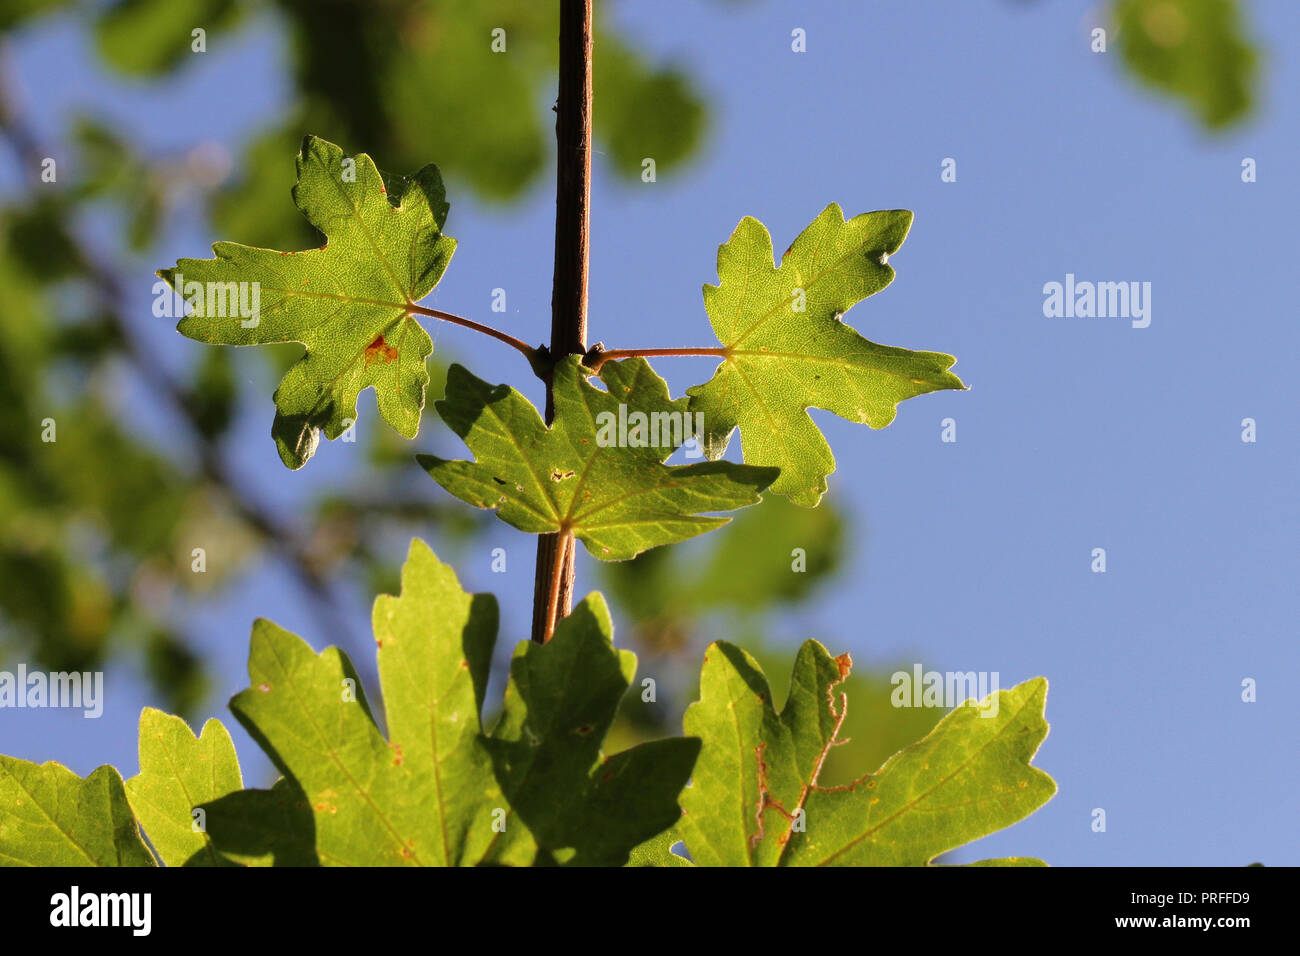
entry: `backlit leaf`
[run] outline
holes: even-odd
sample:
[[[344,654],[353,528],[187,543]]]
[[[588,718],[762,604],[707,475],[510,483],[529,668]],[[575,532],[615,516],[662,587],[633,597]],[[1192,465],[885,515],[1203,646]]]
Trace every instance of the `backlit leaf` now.
[[[886,260],[901,247],[913,217],[904,210],[871,212],[845,221],[839,205],[832,203],[794,242],[774,268],[771,237],[761,222],[745,217],[718,253],[719,286],[704,286],[705,303],[715,334],[729,352],[708,383],[688,389],[691,411],[702,413],[707,432],[706,451],[711,459],[722,456],[733,429],[740,427],[744,459],[749,464],[779,467],[781,473],[770,489],[804,506],[814,506],[826,489],[826,478],[836,467],[832,451],[806,409],[823,408],[854,422],[881,429],[894,420],[899,401],[931,391],[965,387],[950,370],[954,357],[940,353],[911,351],[875,344],[844,323],[843,316],[854,304],[888,285],[895,273]]]
[[[325,247],[297,252],[281,252],[224,242],[214,244],[215,259],[185,259],[158,273],[195,307],[177,326],[182,334],[203,342],[233,345],[300,342],[307,351],[287,372],[275,393],[276,415],[273,432],[282,461],[291,468],[301,467],[315,451],[319,429],[333,440],[356,421],[358,392],[373,386],[381,416],[404,437],[413,438],[418,430],[428,376],[425,363],[433,348],[429,335],[408,310],[438,284],[456,244],[441,232],[448,208],[437,167],[429,165],[388,192],[375,164],[364,154],[344,158],[341,148],[310,135],[302,142],[294,200],[309,222],[328,237]]]
[[[701,698],[686,711],[685,731],[704,740],[691,785],[682,794],[683,819],[678,828],[696,864],[737,866],[928,865],[942,854],[1023,819],[1047,801],[1057,789],[1049,776],[1029,764],[1049,729],[1043,717],[1047,685],[1041,677],[954,709],[923,739],[892,756],[878,770],[841,787],[822,786],[820,776],[826,758],[838,740],[848,702],[840,687],[852,667],[847,655],[833,659],[817,641],[807,641],[799,651],[786,704],[778,716],[767,681],[751,656],[736,646],[721,641],[709,646],[701,679]],[[984,860],[980,865],[1042,865],[1033,859]]]
[[[139,829],[128,804],[121,777],[112,766],[100,766],[84,780],[54,761],[40,765],[0,754],[0,866],[151,866],[157,863],[141,839]]]
[[[251,686],[231,700],[231,710],[305,798],[314,824],[316,857],[322,865],[470,865],[487,861],[525,863],[532,859],[532,837],[510,814],[494,777],[491,757],[481,736],[480,711],[495,637],[497,610],[494,598],[463,592],[453,572],[421,542],[414,541],[403,573],[401,597],[382,596],[375,601],[373,621],[388,730],[387,740],[376,725],[350,661],[335,647],[316,655],[301,639],[262,619],[255,624],[249,663]],[[214,828],[213,839],[224,852],[223,832]]]
[[[668,466],[662,463],[691,433],[686,399],[670,400],[666,384],[642,358],[603,363],[600,375],[605,391],[589,383],[578,356],[568,356],[554,367],[555,423],[550,429],[527,399],[507,385],[490,386],[456,364],[449,370],[446,397],[435,404],[440,415],[476,455],[477,461],[450,461],[426,455],[418,456],[421,465],[449,492],[479,508],[493,508],[504,521],[529,533],[572,531],[598,559],[622,560],[659,545],[689,538],[725,524],[728,519],[704,513],[731,510],[758,502],[758,494],[776,475],[775,470],[723,462]]]
[[[194,865],[217,866],[230,864],[213,846],[207,835],[205,823],[196,823],[193,809],[241,788],[242,780],[233,743],[223,724],[214,719],[207,721],[197,739],[183,719],[146,707],[140,718],[140,772],[125,783],[130,806],[166,866]]]

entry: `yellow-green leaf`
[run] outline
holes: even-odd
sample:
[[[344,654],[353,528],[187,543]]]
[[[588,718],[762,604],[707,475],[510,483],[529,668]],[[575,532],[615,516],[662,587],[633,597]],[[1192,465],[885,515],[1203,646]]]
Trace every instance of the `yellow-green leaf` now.
[[[434,348],[430,337],[409,310],[439,282],[456,244],[441,233],[448,209],[439,170],[431,164],[389,189],[368,155],[344,156],[340,147],[308,135],[298,158],[294,200],[309,222],[327,236],[327,244],[319,248],[289,253],[223,242],[214,244],[215,259],[183,259],[158,274],[194,308],[177,326],[182,334],[203,342],[236,345],[299,342],[307,352],[287,371],[274,396],[277,412],[272,429],[281,458],[289,468],[299,468],[314,454],[320,429],[333,440],[355,423],[359,391],[373,386],[381,416],[406,439],[417,435],[428,379],[426,360]]]
[[[899,210],[866,213],[845,221],[839,205],[832,203],[798,237],[774,267],[772,239],[762,222],[745,217],[718,253],[719,286],[704,286],[705,305],[715,333],[727,353],[708,383],[688,389],[691,411],[704,415],[707,456],[717,459],[725,452],[731,433],[739,426],[745,463],[781,469],[770,489],[801,505],[816,506],[836,465],[831,450],[806,409],[822,407],[848,420],[881,429],[893,421],[900,401],[931,391],[966,387],[950,369],[955,360],[950,355],[888,347],[871,342],[845,323],[842,317],[854,304],[889,285],[895,274],[887,259],[903,245],[913,214]]]
[[[217,719],[208,719],[197,738],[183,719],[146,707],[141,715],[139,745],[140,773],[128,780],[125,786],[130,805],[163,863],[168,866],[194,865],[205,866],[232,865],[213,846],[207,835],[205,811],[200,806],[241,788],[242,781],[234,746],[227,730]]]
[[[706,514],[754,504],[777,471],[723,462],[676,466],[662,464],[694,431],[685,399],[670,400],[666,384],[642,358],[605,362],[599,375],[607,389],[593,387],[578,356],[568,356],[553,368],[555,422],[549,429],[534,407],[520,393],[506,385],[490,386],[456,364],[449,369],[446,398],[435,404],[440,415],[476,455],[477,461],[450,461],[422,454],[417,460],[444,489],[479,508],[495,509],[502,520],[529,533],[572,532],[595,556],[604,560],[626,560],[649,548],[689,538],[725,524],[729,519]]]
[[[41,765],[0,754],[0,866],[156,866],[156,861],[141,839],[139,828],[128,804],[121,777],[112,766],[101,766],[83,780],[63,765],[51,761]]]

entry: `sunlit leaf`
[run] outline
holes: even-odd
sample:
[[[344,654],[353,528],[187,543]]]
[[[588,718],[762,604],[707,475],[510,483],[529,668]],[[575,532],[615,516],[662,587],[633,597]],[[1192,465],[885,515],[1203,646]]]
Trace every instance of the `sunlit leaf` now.
[[[233,743],[223,724],[214,719],[207,721],[197,739],[184,720],[146,707],[140,718],[140,773],[125,783],[130,805],[164,864],[168,866],[194,865],[219,866],[231,864],[215,849],[207,835],[205,820],[194,815],[195,808],[241,788],[242,781]]]
[[[141,840],[139,829],[128,804],[121,777],[112,766],[100,766],[84,780],[54,761],[40,765],[0,754],[0,866],[154,866],[157,862]]]
[[[300,342],[307,353],[289,369],[275,393],[277,413],[272,429],[282,461],[291,468],[299,468],[314,454],[320,430],[335,439],[356,422],[359,391],[374,386],[380,415],[404,437],[413,438],[418,430],[428,376],[425,361],[434,348],[430,336],[408,310],[438,284],[456,244],[440,232],[448,210],[438,169],[430,164],[387,194],[383,179],[367,154],[344,158],[341,148],[309,135],[299,155],[294,201],[310,222],[329,238],[325,247],[288,253],[219,241],[213,247],[216,259],[185,259],[159,273],[169,284],[184,283],[182,293],[193,299],[194,310],[177,324],[179,332],[198,341],[231,345]]]
[[[510,386],[491,386],[454,364],[448,374],[447,397],[435,404],[440,415],[474,452],[478,461],[450,461],[423,454],[417,460],[450,493],[478,507],[495,509],[504,521],[529,533],[571,532],[602,560],[622,560],[659,545],[689,538],[725,524],[728,519],[704,514],[736,509],[759,501],[758,493],[774,479],[776,471],[725,462],[672,466],[661,464],[691,433],[685,399],[670,400],[665,383],[642,358],[603,364],[600,375],[605,391],[589,383],[578,356],[569,356],[554,367],[555,422],[549,429],[534,407]]]
[[[770,489],[801,505],[814,506],[826,489],[826,478],[836,467],[831,450],[806,409],[823,408],[854,422],[881,429],[893,421],[901,400],[935,390],[965,388],[951,371],[953,356],[888,347],[869,341],[842,320],[851,306],[888,285],[895,273],[886,261],[901,246],[913,219],[910,212],[898,210],[866,213],[845,221],[839,206],[832,203],[794,242],[774,267],[771,237],[761,222],[746,216],[718,253],[719,286],[706,286],[703,295],[712,326],[728,353],[708,383],[688,389],[691,410],[704,415],[709,458],[720,458],[734,429],[739,427],[745,462],[781,469]]]
[[[702,675],[700,700],[687,711],[684,728],[704,741],[691,786],[683,792],[680,831],[696,864],[729,866],[928,865],[940,855],[1023,819],[1047,801],[1057,790],[1051,778],[1029,764],[1048,731],[1043,715],[1047,685],[1041,677],[952,710],[926,737],[891,757],[879,770],[837,787],[820,782],[825,759],[838,740],[849,702],[841,687],[852,666],[846,654],[833,659],[817,641],[807,641],[799,651],[786,704],[778,715],[768,683],[752,656],[725,641],[709,646]],[[986,865],[1033,865],[1039,861],[1015,858],[982,862]]]

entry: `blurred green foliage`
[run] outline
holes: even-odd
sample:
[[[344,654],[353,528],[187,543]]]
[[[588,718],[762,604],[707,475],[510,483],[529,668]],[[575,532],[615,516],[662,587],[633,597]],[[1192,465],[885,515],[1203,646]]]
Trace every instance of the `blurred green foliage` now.
[[[516,200],[538,182],[552,152],[549,101],[555,84],[558,5],[527,0],[345,0],[275,0],[271,5],[288,28],[296,95],[284,124],[257,134],[246,151],[240,177],[214,197],[212,211],[216,231],[259,246],[294,248],[319,244],[312,228],[280,201],[293,185],[293,170],[284,165],[307,130],[343,147],[346,152],[366,151],[386,170],[416,170],[434,158],[453,187],[467,185],[482,198],[498,201]],[[612,32],[597,27],[594,86],[599,92],[593,124],[599,153],[619,175],[639,176],[643,158],[654,158],[659,172],[681,166],[696,150],[706,130],[707,110],[687,75],[677,67],[654,65]]]
[[[193,30],[201,28],[204,47],[212,35],[225,31],[238,20],[244,5],[235,0],[120,0],[103,11],[95,25],[95,37],[100,54],[106,63],[125,75],[149,78],[178,67],[194,48]]]
[[[0,577],[6,584],[0,591],[0,649],[6,656],[28,653],[53,670],[94,670],[104,665],[113,634],[142,654],[147,669],[165,667],[169,681],[162,689],[174,707],[192,706],[203,691],[203,671],[164,616],[155,614],[147,598],[155,581],[166,576],[189,582],[187,552],[182,551],[185,527],[198,520],[213,520],[218,511],[208,489],[190,487],[167,460],[142,445],[108,412],[100,397],[105,378],[102,360],[116,345],[116,334],[95,307],[86,314],[61,314],[62,323],[50,322],[61,286],[79,281],[79,259],[67,254],[68,237],[58,228],[48,201],[0,211],[0,399],[6,410],[0,421]],[[43,258],[51,250],[58,250],[62,259]]]
[[[1245,3],[1240,0],[1116,0],[1113,15],[1118,28],[1117,41],[1125,64],[1135,77],[1156,90],[1183,101],[1206,127],[1214,131],[1239,121],[1249,114],[1255,102],[1259,55],[1254,44],[1247,39],[1244,12]]]

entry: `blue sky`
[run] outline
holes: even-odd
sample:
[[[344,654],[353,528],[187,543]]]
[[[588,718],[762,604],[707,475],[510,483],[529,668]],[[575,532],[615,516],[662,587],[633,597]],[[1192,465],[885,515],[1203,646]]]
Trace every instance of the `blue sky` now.
[[[592,227],[590,338],[617,347],[712,344],[699,288],[716,280],[716,249],[745,214],[766,222],[779,251],[832,200],[850,213],[901,206],[917,214],[892,286],[848,312],[845,320],[882,344],[950,352],[970,389],[906,401],[895,423],[879,433],[814,411],[838,459],[830,492],[855,522],[847,570],[816,605],[779,620],[782,635],[837,640],[860,664],[914,662],[938,669],[998,671],[1003,686],[1045,674],[1051,732],[1036,761],[1061,788],[1045,809],[962,856],[1032,854],[1065,865],[1299,864],[1297,722],[1284,709],[1287,676],[1300,674],[1296,355],[1300,348],[1293,297],[1300,64],[1285,51],[1300,33],[1300,5],[1282,0],[1247,5],[1266,56],[1262,102],[1254,121],[1224,137],[1208,137],[1178,106],[1135,87],[1112,54],[1089,52],[1093,4],[991,0],[743,5],[677,0],[614,5],[613,14],[648,49],[689,66],[714,107],[716,123],[695,163],[652,184],[616,182],[596,163]],[[60,138],[72,113],[89,107],[152,151],[216,142],[234,154],[256,126],[273,123],[286,101],[282,36],[258,19],[170,82],[152,88],[104,75],[78,24],[59,19],[21,36],[14,49],[19,74],[44,137]],[[549,174],[521,204],[486,208],[451,181],[448,229],[460,248],[429,304],[481,318],[496,286],[508,289],[507,331],[540,342],[549,327],[553,193]],[[83,774],[104,761],[134,770],[134,722],[151,695],[125,672],[111,672],[105,717],[10,711],[0,725],[0,750],[30,759],[58,759]],[[294,583],[270,565],[253,569],[225,599],[195,608],[198,635],[218,674],[209,712],[228,719],[223,701],[245,685],[248,625],[260,614],[323,644]],[[268,438],[271,382],[258,382],[236,428],[237,468],[260,498],[292,517],[296,501],[350,474],[357,445],[327,444],[303,472],[285,473]],[[530,575],[531,539],[499,524],[457,566],[466,586],[503,593],[503,643],[526,636]],[[1042,286],[1070,274],[1081,280],[1151,282],[1151,326],[1139,330],[1122,318],[1045,318]],[[207,256],[214,236],[190,204],[135,272],[138,329],[160,331],[149,310],[152,270],[181,256]],[[541,399],[517,354],[444,326],[434,340],[490,381],[511,381]],[[121,409],[143,433],[163,443],[174,426],[143,392],[125,388]],[[712,373],[710,360],[681,358],[657,363],[676,395]],[[183,370],[200,347],[162,328],[157,341],[167,365]],[[260,783],[269,767],[240,732],[240,759]],[[456,446],[427,428],[412,450],[454,452]],[[357,594],[348,627],[364,636],[370,598]],[[491,575],[487,553],[507,546],[512,571]],[[1241,183],[1242,157],[1258,161],[1258,182]],[[362,396],[362,429],[377,424],[372,397]],[[807,53],[790,52],[790,31],[807,30]],[[941,420],[956,419],[957,443],[940,442]],[[1258,702],[1240,701],[1242,679],[1258,682]],[[1107,549],[1106,574],[1089,570],[1095,547]],[[957,182],[940,182],[943,158],[957,160]],[[1240,441],[1245,417],[1257,420],[1258,442]],[[1091,831],[1093,808],[1106,809],[1107,832]],[[580,565],[580,593],[593,576]]]

